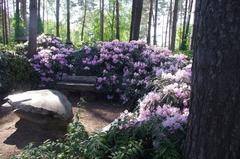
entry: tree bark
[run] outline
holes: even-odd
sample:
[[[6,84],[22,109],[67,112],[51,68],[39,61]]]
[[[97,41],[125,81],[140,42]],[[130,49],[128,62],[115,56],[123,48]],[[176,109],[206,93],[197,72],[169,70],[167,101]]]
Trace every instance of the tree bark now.
[[[157,29],[158,15],[158,0],[155,0],[155,12],[154,25],[154,35],[153,44],[156,45],[157,45]]]
[[[37,0],[31,0],[30,3],[30,9],[29,7],[30,12],[29,29],[29,38],[28,53],[28,57],[32,57],[36,52],[37,44],[37,29],[38,21],[36,17],[37,17]]]
[[[149,16],[148,25],[148,29],[147,40],[147,44],[150,45],[151,41],[151,30],[152,22],[153,8],[153,0],[150,0]]]
[[[72,44],[71,40],[71,36],[70,33],[71,35],[70,28],[70,0],[67,0],[67,38],[66,43],[68,44]]]
[[[130,36],[130,41],[133,40],[138,40],[139,38],[140,27],[141,21],[142,12],[143,4],[143,0],[133,0],[132,3],[132,16],[131,21]]]
[[[175,0],[173,15],[173,22],[172,27],[171,42],[171,50],[174,51],[175,51],[176,34],[177,28],[178,14],[178,10],[179,0]]]
[[[59,26],[59,14],[60,4],[60,0],[56,0],[56,36],[59,37],[60,37]]]
[[[187,135],[185,149],[185,159],[240,159],[240,105],[240,73],[240,47],[239,43],[240,39],[240,0],[223,0],[219,1],[209,0],[198,0],[196,6],[196,18],[197,32],[195,32],[195,41],[193,57],[193,69],[191,103]]]
[[[120,40],[120,21],[119,8],[119,0],[116,0],[116,39]]]

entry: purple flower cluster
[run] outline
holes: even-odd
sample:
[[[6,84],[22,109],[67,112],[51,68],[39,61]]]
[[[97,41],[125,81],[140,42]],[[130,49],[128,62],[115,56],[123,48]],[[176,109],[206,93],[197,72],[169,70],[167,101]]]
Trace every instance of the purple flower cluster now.
[[[37,52],[30,60],[30,62],[35,71],[39,73],[41,81],[41,85],[44,86],[49,83],[54,81],[55,80],[60,77],[61,74],[72,67],[73,66],[69,63],[68,58],[73,52],[73,47],[66,47],[63,43],[59,38],[47,35],[41,34],[37,39],[38,49],[37,47]]]
[[[160,74],[158,74],[157,78],[154,82],[156,90],[148,93],[139,101],[138,111],[134,113],[130,113],[126,112],[122,113],[119,118],[122,121],[119,127],[119,129],[126,128],[133,126],[137,123],[141,123],[157,118],[161,120],[161,125],[165,128],[173,132],[180,129],[182,130],[187,122],[187,119],[189,112],[190,84],[191,74],[191,61],[188,61],[186,66],[177,70],[173,71],[169,69],[162,69]]]
[[[150,86],[152,78],[154,78],[162,73],[175,73],[179,69],[186,66],[188,63],[186,56],[182,55],[173,55],[169,50],[165,50],[154,47],[149,47],[142,41],[120,42],[116,40],[111,42],[103,42],[99,43],[96,47],[97,49],[90,47],[85,46],[82,50],[83,57],[80,62],[84,65],[82,67],[89,71],[94,70],[98,69],[100,73],[97,80],[97,89],[101,89],[105,91],[109,99],[115,98],[120,99],[126,104],[130,99],[136,100],[142,97]]]

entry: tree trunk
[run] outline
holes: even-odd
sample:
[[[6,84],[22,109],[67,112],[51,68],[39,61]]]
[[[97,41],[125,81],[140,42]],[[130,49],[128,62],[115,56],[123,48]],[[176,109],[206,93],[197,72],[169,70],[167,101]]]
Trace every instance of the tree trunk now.
[[[59,26],[59,14],[60,4],[60,0],[56,0],[56,36],[59,37],[60,37]]]
[[[168,43],[168,48],[171,49],[171,40],[172,26],[172,0],[170,0],[169,14],[169,38],[168,36],[169,43],[168,41],[169,45]]]
[[[131,22],[130,37],[130,41],[133,40],[137,40],[139,39],[139,35],[140,29],[141,19],[143,4],[143,0],[133,0],[132,5],[132,17]]]
[[[37,29],[38,21],[36,17],[37,17],[37,0],[31,0],[30,3],[30,9],[29,7],[30,12],[29,29],[29,38],[28,53],[28,57],[32,57],[36,52],[37,44]]]
[[[5,43],[5,29],[4,24],[5,26],[4,21],[4,9],[3,0],[0,1],[1,3],[0,2],[1,8],[1,18],[2,22],[1,20],[2,24],[2,41],[4,45]]]
[[[7,11],[6,0],[3,0],[4,4],[4,22],[5,26],[4,24],[5,36],[5,44],[8,44],[8,29],[7,16]]]
[[[193,0],[190,0],[189,7],[188,15],[186,27],[186,30],[183,42],[183,46],[187,46],[186,45],[188,38],[189,33],[190,23],[192,11]],[[188,47],[187,49],[189,49]]]
[[[240,73],[240,47],[239,43],[240,39],[240,0],[223,0],[219,1],[207,0],[198,0],[196,5],[197,7],[195,16],[197,17],[197,31],[195,37],[193,68],[191,104],[186,143],[185,148],[185,159],[240,159],[240,105]]]
[[[119,0],[116,0],[116,39],[120,40],[120,21],[119,8]]]
[[[154,35],[153,44],[156,45],[157,45],[157,27],[158,13],[158,0],[155,0],[155,12],[154,25]]]
[[[20,0],[21,6],[21,16],[25,25],[26,25],[26,0]]]
[[[21,32],[20,29],[20,13],[19,4],[19,0],[16,0],[16,11],[15,16],[16,20],[15,33],[15,40],[18,41],[21,35],[20,32]]]
[[[171,42],[171,50],[174,51],[175,51],[176,34],[177,28],[178,13],[178,10],[179,0],[175,0],[173,15],[173,22],[172,27]]]
[[[185,50],[184,42],[186,35],[185,36],[186,32],[186,22],[188,7],[188,0],[185,0],[184,16],[183,24],[182,35],[181,40],[181,44],[180,48],[181,50]]]
[[[167,43],[168,31],[169,24],[170,18],[170,12],[168,12],[167,17],[166,25],[165,36],[165,40],[164,47],[167,47]]]
[[[43,0],[43,4],[41,5],[43,5],[42,10],[42,19],[43,31],[44,33],[45,25],[45,5],[46,1],[44,0]]]
[[[148,25],[148,29],[147,40],[147,44],[150,45],[151,41],[151,30],[152,22],[153,8],[153,0],[150,0],[149,16]]]
[[[83,20],[82,24],[81,37],[81,41],[83,41],[84,37],[84,31],[86,18],[87,8],[87,4],[86,0],[84,0],[84,9]]]
[[[104,39],[104,0],[100,0],[100,40],[103,41]]]
[[[41,13],[40,15],[41,11],[40,13],[41,7],[41,0],[37,0],[39,1],[36,3],[38,3],[37,10],[37,14],[38,24],[37,29],[38,27],[37,33],[39,34],[43,33],[43,29],[41,17]]]
[[[116,7],[114,1],[112,7],[109,3],[109,11],[112,11],[112,17],[111,21],[112,19],[110,26],[111,24],[111,40],[115,39],[113,38],[116,37],[116,33],[114,33],[114,28],[116,28],[116,24],[114,27],[115,21],[115,15]]]
[[[67,38],[66,43],[68,44],[72,44],[71,40],[71,36],[70,33],[71,35],[70,28],[70,0],[67,0]]]

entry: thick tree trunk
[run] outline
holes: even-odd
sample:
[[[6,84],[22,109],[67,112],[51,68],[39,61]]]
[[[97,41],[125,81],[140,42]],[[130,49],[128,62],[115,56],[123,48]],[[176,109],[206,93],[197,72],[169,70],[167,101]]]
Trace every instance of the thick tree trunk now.
[[[60,4],[60,0],[56,0],[56,36],[59,37],[60,37],[59,24],[59,16]]]
[[[81,37],[81,41],[83,41],[84,37],[84,31],[86,18],[87,8],[87,4],[86,0],[84,0],[84,9],[83,20],[82,24]]]
[[[240,0],[223,0],[219,1],[209,0],[198,0],[196,6],[197,32],[195,32],[195,38],[193,68],[191,105],[190,112],[188,130],[185,148],[185,159],[240,159],[240,104],[240,47],[239,43],[240,39]]]
[[[30,9],[29,7],[30,12],[29,29],[29,38],[28,53],[28,57],[32,57],[36,52],[37,44],[37,29],[38,21],[36,17],[37,17],[37,0],[31,0],[30,3]]]
[[[66,43],[68,44],[72,44],[71,40],[71,36],[70,33],[71,35],[70,28],[70,0],[67,0],[67,36]]]
[[[133,40],[138,40],[139,38],[140,27],[142,12],[143,4],[143,0],[133,0],[132,7],[132,17],[131,22],[130,37],[130,41]]]
[[[157,29],[158,15],[158,0],[155,0],[155,12],[154,25],[154,35],[153,44],[156,45],[157,45]]]
[[[171,50],[174,51],[175,51],[176,34],[177,28],[178,14],[178,10],[179,0],[175,0],[173,15],[173,22],[172,27],[171,42]]]
[[[116,39],[120,40],[120,21],[119,8],[119,0],[116,0]]]
[[[151,30],[152,22],[153,8],[153,0],[150,0],[149,16],[148,25],[148,29],[147,40],[147,44],[150,45],[151,41]]]
[[[100,40],[103,41],[104,39],[104,0],[100,0]]]

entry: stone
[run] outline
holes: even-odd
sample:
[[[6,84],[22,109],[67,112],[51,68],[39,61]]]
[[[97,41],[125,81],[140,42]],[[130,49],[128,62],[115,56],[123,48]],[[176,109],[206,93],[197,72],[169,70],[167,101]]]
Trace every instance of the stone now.
[[[9,104],[13,107],[15,113],[21,118],[40,124],[47,124],[52,123],[62,125],[67,125],[71,120],[73,116],[71,103],[68,100],[61,92],[55,90],[51,90],[45,89],[46,90],[41,90],[29,91],[21,93],[10,95],[5,98]]]

